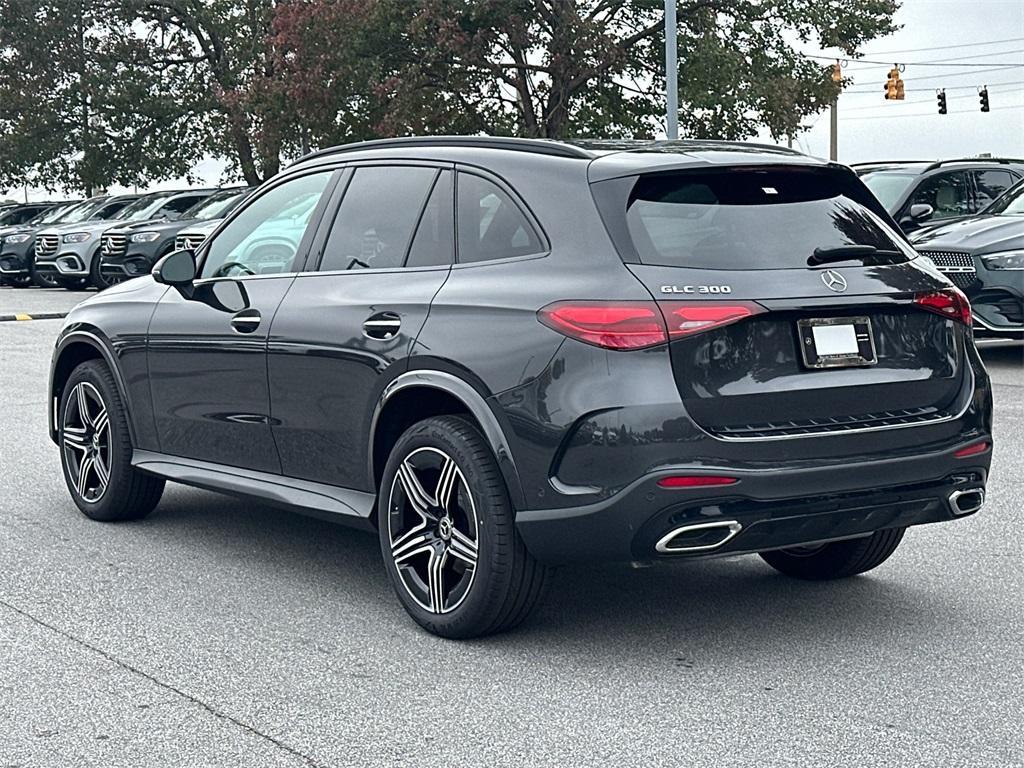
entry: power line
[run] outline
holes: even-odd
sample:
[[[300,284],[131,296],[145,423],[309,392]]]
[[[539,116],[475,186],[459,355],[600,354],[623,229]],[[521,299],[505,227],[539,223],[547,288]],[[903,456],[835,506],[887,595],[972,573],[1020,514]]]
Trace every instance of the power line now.
[[[912,49],[881,51],[866,52],[864,55],[873,56],[904,53],[913,53],[936,50],[944,50],[960,48],[974,47],[1024,41],[1024,37],[1018,37],[999,40],[988,41],[973,43],[966,43],[951,45],[936,46]]]
[[[849,94],[876,94],[885,89],[879,88],[852,88],[841,91],[842,95]],[[1013,81],[990,83],[985,84],[990,90],[1005,86],[1024,85],[1024,80]],[[976,83],[970,85],[946,86],[942,89],[949,91],[958,90],[975,90],[979,87]]]
[[[970,59],[978,59],[1011,54],[1024,53],[1024,48],[1010,51],[1003,51],[967,56],[959,56],[946,59],[935,60],[928,62],[896,62],[910,66],[954,66],[962,61],[966,67],[991,66],[996,62],[966,63]],[[868,64],[868,60],[860,59],[850,60],[850,69],[861,71],[893,66],[886,62],[880,62],[864,67],[855,67],[851,65],[863,62]]]
[[[976,76],[987,72],[1004,71],[1008,69],[1016,69],[1020,67],[1024,67],[1024,63],[1022,65],[994,67],[990,69],[981,69],[969,72],[951,73],[947,73],[940,75],[929,75],[904,79],[904,83],[915,83],[927,80],[944,80],[955,77]],[[860,90],[849,89],[843,93],[855,93],[853,92],[866,93],[876,92],[880,89],[873,88]]]
[[[902,118],[907,119],[919,117],[925,117],[939,114],[936,112],[930,112],[926,113],[899,114],[883,115],[875,115],[844,117],[840,116],[840,119],[851,120],[865,120],[888,119]],[[1024,104],[991,107],[991,111],[999,111],[1013,109],[1024,109]],[[966,110],[958,110],[949,112],[948,114],[980,114],[979,110],[970,109]]]
[[[906,61],[897,63],[908,66],[951,67],[957,66],[966,67],[985,67],[989,66],[1010,67],[1024,67],[1024,62],[1014,63],[999,63],[991,62],[981,63],[955,62],[952,60],[940,60],[942,61],[920,62],[914,62]],[[888,66],[892,66],[893,62],[881,60],[856,59],[851,62],[872,64]],[[834,62],[837,57],[832,57],[813,55],[806,55],[807,58],[817,59],[827,61]],[[1022,52],[1024,51],[1008,51],[1003,53],[1008,54]]]
[[[889,108],[887,105],[879,104],[870,104],[843,108],[844,112],[870,109]],[[933,94],[929,98],[902,100],[894,103],[901,104],[914,104],[935,103],[935,95]],[[977,93],[971,93],[957,96],[948,96],[948,100],[957,100],[973,98],[977,98]],[[1021,89],[1016,89],[1009,93],[1017,92],[1021,92]],[[1009,92],[1004,91],[998,92],[1004,95]],[[992,86],[988,86],[989,91],[992,91]]]

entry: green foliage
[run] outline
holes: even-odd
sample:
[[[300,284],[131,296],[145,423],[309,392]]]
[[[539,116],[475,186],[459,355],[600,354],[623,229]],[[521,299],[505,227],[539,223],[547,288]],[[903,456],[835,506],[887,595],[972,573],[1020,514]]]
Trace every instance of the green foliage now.
[[[0,0],[0,187],[25,182],[92,190],[113,183],[129,184],[181,175],[206,154],[230,159],[235,172],[253,184],[277,173],[282,160],[314,147],[388,135],[481,133],[559,138],[651,136],[664,128],[663,0],[46,0]],[[851,55],[865,42],[892,31],[896,0],[678,0],[680,133],[694,137],[744,138],[766,125],[776,139],[798,130],[802,120],[826,107],[838,91],[828,68],[796,53],[796,43],[839,48]]]

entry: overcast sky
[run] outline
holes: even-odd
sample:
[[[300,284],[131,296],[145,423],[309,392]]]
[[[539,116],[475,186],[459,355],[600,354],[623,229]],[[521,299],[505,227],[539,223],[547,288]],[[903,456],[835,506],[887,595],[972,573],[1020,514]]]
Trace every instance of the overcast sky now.
[[[882,90],[891,64],[870,65],[851,61],[843,73],[853,81],[839,99],[838,160],[845,163],[882,159],[932,159],[988,153],[1024,158],[1024,0],[905,0],[895,19],[903,28],[892,35],[864,45],[864,58],[907,64],[903,77],[906,91],[905,101],[885,101]],[[827,157],[829,150],[829,116],[827,110],[805,121],[812,127],[796,139],[798,148],[810,154]],[[988,85],[991,113],[980,113],[977,87]],[[938,115],[935,91],[946,88],[949,115]],[[926,66],[913,63],[942,61],[945,66]]]
[[[864,47],[864,58],[907,65],[903,75],[907,93],[905,101],[885,101],[882,90],[890,64],[868,64],[852,61],[843,72],[853,80],[839,100],[838,159],[845,163],[882,159],[938,159],[987,153],[1024,158],[1024,0],[904,0],[895,20],[903,27],[890,37],[877,39]],[[827,110],[806,120],[809,129],[796,137],[796,147],[812,155],[827,157],[829,150],[829,119]],[[206,184],[220,183],[224,164],[210,160],[202,162],[196,169]],[[976,88],[987,84],[992,112],[980,113]],[[935,89],[946,88],[949,114],[938,115]],[[152,188],[170,188],[183,185],[179,180],[155,184]],[[30,191],[30,199],[47,199],[50,194]],[[8,195],[22,200],[22,190],[11,190]],[[837,53],[808,48],[805,54]],[[943,61],[944,67],[914,63]]]

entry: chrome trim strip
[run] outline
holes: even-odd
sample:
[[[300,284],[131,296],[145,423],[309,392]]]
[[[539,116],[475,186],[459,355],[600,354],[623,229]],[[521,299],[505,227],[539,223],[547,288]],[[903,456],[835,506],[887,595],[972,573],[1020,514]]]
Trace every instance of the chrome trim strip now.
[[[1015,333],[1024,333],[1024,325],[1015,326],[1011,325],[1001,327],[992,325],[981,318],[976,313],[972,313],[972,320],[987,330],[1004,333],[1006,332]]]
[[[789,435],[747,437],[731,437],[719,435],[703,430],[710,436],[715,439],[726,442],[754,442],[829,437],[910,428],[931,426],[956,420],[962,417],[970,407],[973,397],[968,394],[962,407],[956,414],[949,414],[933,419],[905,424],[901,424],[865,427],[843,430],[826,430]],[[965,389],[972,394],[975,387],[975,377],[969,364],[965,363],[970,373],[970,383]]]
[[[655,548],[657,552],[664,554],[710,551],[719,548],[732,539],[740,532],[742,526],[738,521],[732,520],[701,523],[682,526],[674,529],[665,535],[656,543]],[[709,530],[716,528],[727,528],[728,532],[724,539],[714,544],[695,546],[669,547],[668,543],[678,535],[699,530]]]

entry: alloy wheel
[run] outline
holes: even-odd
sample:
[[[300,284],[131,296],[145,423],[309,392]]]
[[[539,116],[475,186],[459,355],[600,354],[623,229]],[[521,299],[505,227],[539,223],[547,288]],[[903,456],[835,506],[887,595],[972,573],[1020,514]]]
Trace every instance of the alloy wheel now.
[[[93,503],[101,499],[106,491],[110,480],[110,423],[108,411],[101,395],[94,385],[86,381],[80,381],[72,390],[67,400],[63,416],[61,438],[65,464],[76,492],[85,501]]]
[[[464,476],[454,459],[443,451],[432,446],[413,450],[402,460],[391,486],[388,505],[388,531],[391,556],[403,587],[419,606],[430,613],[441,614],[455,610],[469,594],[477,569],[480,529],[473,498]]]

